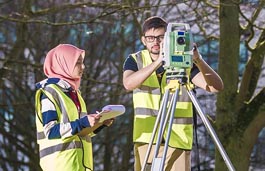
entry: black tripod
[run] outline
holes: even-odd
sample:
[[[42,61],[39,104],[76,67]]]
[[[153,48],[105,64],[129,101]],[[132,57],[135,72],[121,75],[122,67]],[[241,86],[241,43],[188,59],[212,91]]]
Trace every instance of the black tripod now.
[[[201,119],[208,131],[223,158],[229,170],[230,171],[236,171],[232,164],[220,141],[206,116],[204,114],[199,104],[197,99],[191,89],[188,83],[188,79],[186,73],[186,69],[180,69],[179,72],[171,71],[167,73],[166,77],[169,82],[166,88],[165,94],[162,99],[161,107],[160,107],[152,134],[151,138],[141,171],[144,171],[150,154],[152,145],[158,128],[159,127],[153,160],[152,163],[151,171],[164,171],[165,160],[166,158],[171,131],[173,123],[174,115],[180,88],[182,85],[186,90]],[[167,136],[165,140],[164,149],[162,156],[162,158],[158,156],[159,149],[161,144],[163,135],[165,130],[168,123],[168,132]],[[174,92],[170,100],[169,100],[170,92]],[[169,102],[169,106],[167,108],[168,102]]]

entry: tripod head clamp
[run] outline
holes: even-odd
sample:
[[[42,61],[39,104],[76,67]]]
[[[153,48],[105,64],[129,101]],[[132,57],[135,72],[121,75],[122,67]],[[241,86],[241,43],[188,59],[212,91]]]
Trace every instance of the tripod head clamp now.
[[[183,85],[188,85],[186,84],[190,81],[189,80],[186,69],[182,68],[183,69],[169,70],[169,71],[167,70],[165,74],[166,74],[166,80],[167,84],[166,88],[169,89],[173,90]]]

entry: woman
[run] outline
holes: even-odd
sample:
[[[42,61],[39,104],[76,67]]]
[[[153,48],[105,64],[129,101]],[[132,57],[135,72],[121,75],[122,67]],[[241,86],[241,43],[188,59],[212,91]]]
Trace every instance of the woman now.
[[[108,120],[103,123],[99,123],[100,116],[96,114],[87,114],[86,105],[80,93],[79,88],[82,75],[85,67],[83,62],[85,55],[85,51],[69,44],[61,44],[48,52],[44,64],[44,72],[47,78],[36,84],[37,90],[35,98],[36,102],[36,115],[37,137],[37,141],[39,145],[40,165],[44,171],[50,171],[54,170],[63,171],[76,171],[93,170],[93,161],[91,137],[93,135],[107,125],[111,124],[113,120]]]

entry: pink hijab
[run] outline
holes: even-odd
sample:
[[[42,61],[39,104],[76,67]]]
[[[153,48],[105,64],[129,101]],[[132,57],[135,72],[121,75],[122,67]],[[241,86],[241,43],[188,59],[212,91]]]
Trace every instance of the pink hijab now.
[[[81,78],[74,78],[72,75],[76,62],[81,54],[84,59],[85,53],[85,51],[74,46],[69,44],[59,44],[59,45],[49,51],[46,56],[43,67],[45,75],[49,78],[58,78],[62,79],[66,81],[76,90],[80,87]]]

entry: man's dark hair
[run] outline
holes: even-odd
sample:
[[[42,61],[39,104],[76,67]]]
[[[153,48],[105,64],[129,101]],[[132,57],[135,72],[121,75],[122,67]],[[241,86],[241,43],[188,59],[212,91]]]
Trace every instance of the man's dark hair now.
[[[144,22],[142,28],[142,32],[144,36],[145,34],[148,30],[149,30],[153,28],[155,29],[160,28],[164,28],[166,31],[167,23],[164,19],[161,19],[163,18],[156,16],[152,16],[154,17],[147,18]]]

